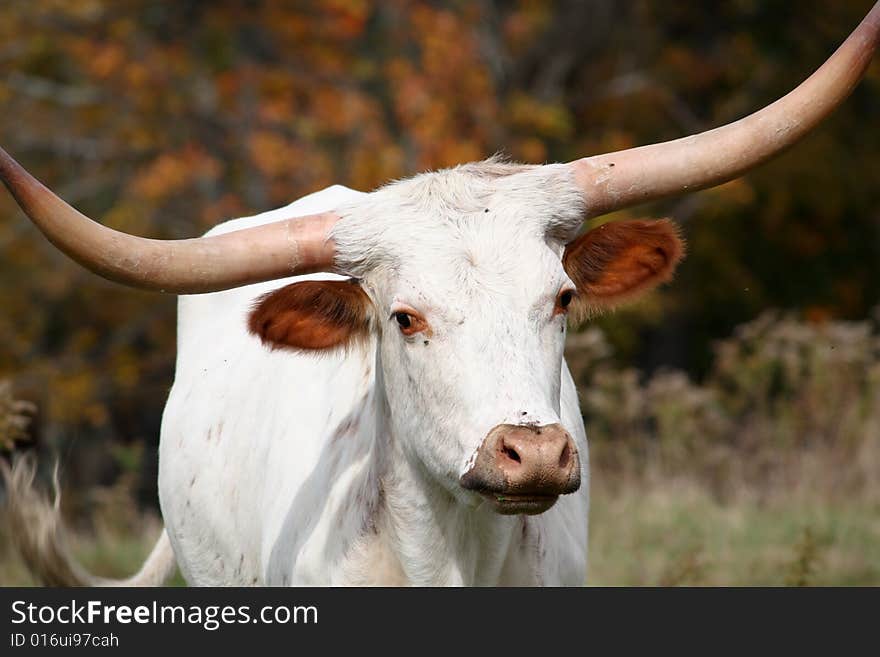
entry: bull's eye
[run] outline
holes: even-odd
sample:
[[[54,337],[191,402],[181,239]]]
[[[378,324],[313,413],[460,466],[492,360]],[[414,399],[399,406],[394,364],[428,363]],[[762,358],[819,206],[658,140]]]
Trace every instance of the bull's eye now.
[[[410,336],[423,331],[429,332],[429,328],[427,322],[414,310],[408,309],[406,310],[398,310],[392,313],[390,318],[396,321],[402,334],[406,336]]]
[[[565,314],[574,298],[576,292],[570,288],[565,290],[561,291],[557,297],[554,311],[554,315]]]

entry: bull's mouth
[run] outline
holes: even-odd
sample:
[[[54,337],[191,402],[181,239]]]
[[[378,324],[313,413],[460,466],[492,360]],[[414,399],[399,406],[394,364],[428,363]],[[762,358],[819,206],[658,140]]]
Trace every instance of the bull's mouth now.
[[[493,510],[502,515],[535,515],[545,512],[555,504],[560,495],[505,493],[482,491],[480,493],[492,506]]]

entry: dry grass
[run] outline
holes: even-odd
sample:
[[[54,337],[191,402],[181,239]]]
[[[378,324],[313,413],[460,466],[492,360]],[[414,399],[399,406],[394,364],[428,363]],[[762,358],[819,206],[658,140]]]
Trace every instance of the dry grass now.
[[[616,368],[602,334],[593,330],[573,339],[569,357],[581,391],[592,457],[591,583],[611,585],[703,584],[712,585],[880,585],[880,336],[874,321],[809,324],[771,312],[737,329],[733,337],[718,344],[714,369],[699,386],[681,372],[661,372],[647,380],[635,370]]]
[[[753,585],[770,586],[799,585],[880,585],[880,504],[875,497],[825,498],[820,491],[800,490],[768,496],[747,491],[722,501],[702,484],[690,476],[654,476],[606,484],[600,471],[594,477],[591,523],[589,584],[596,585]]]
[[[31,416],[36,410],[33,404],[25,401],[19,400],[14,397],[11,382],[6,379],[0,379],[0,450],[10,450],[14,448],[15,442],[26,437],[26,430],[30,422]]]

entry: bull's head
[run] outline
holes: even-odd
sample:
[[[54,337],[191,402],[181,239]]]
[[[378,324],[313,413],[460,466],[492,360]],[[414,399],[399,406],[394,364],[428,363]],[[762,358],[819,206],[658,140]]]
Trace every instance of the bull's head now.
[[[554,165],[519,167],[491,161],[421,176],[385,187],[354,204],[330,212],[199,239],[162,242],[130,236],[96,224],[60,200],[0,149],[0,175],[25,212],[57,247],[94,272],[124,284],[180,294],[204,293],[319,270],[346,275],[348,280],[295,282],[260,299],[250,317],[250,330],[272,346],[310,350],[343,348],[354,340],[376,340],[377,376],[388,408],[389,430],[405,457],[466,502],[484,494],[504,513],[541,512],[579,485],[579,452],[560,421],[560,391],[566,316],[615,305],[669,278],[683,251],[675,227],[667,221],[610,223],[578,236],[583,220],[631,205],[712,186],[734,178],[796,142],[839,105],[860,79],[880,39],[880,2],[836,53],[811,77],[781,100],[735,123],[684,139]]]
[[[416,177],[387,186],[338,211],[340,218],[331,231],[335,268],[354,277],[347,280],[308,280],[290,284],[262,297],[250,315],[250,330],[272,347],[317,350],[345,347],[353,341],[376,341],[379,405],[388,410],[386,431],[399,458],[443,484],[465,503],[487,499],[503,513],[541,512],[580,485],[579,449],[563,425],[571,427],[577,418],[563,418],[560,398],[566,318],[618,303],[669,278],[683,251],[675,226],[667,221],[629,221],[606,224],[578,237],[584,214],[584,197],[569,166],[509,166],[492,160]]]

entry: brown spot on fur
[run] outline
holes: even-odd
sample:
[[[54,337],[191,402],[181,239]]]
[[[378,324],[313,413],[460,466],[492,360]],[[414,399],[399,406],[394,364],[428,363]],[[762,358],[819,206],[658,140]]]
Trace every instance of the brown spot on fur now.
[[[685,245],[678,228],[673,222],[665,219],[609,222],[589,231],[567,246],[563,258],[563,267],[580,292],[570,305],[577,316],[615,306],[627,301],[672,278],[674,271],[684,254]]]
[[[338,281],[303,281],[286,286],[265,295],[258,300],[249,317],[248,328],[251,333],[260,337],[263,343],[275,348],[287,348],[311,350],[320,350],[347,344],[353,339],[366,336],[369,331],[369,299],[360,286],[352,280]]]

